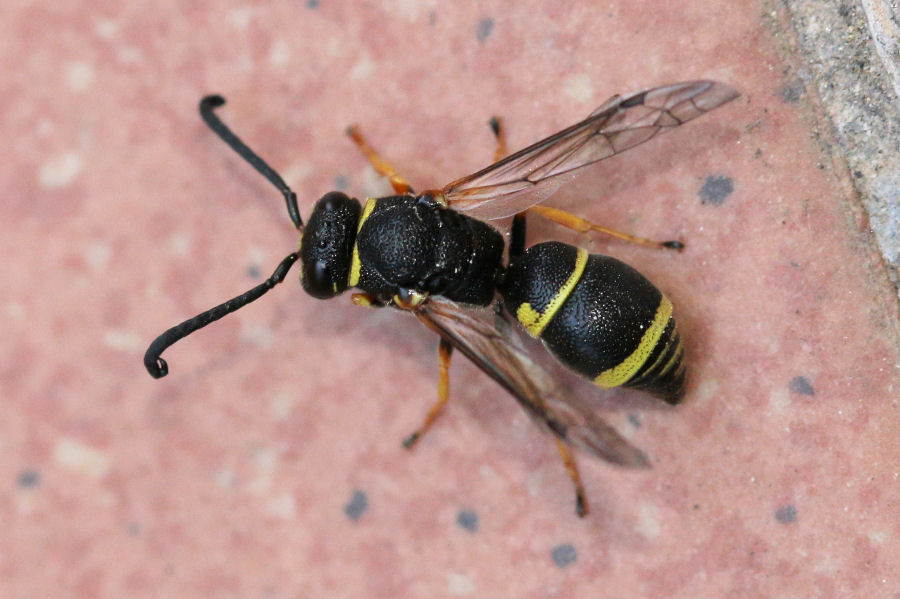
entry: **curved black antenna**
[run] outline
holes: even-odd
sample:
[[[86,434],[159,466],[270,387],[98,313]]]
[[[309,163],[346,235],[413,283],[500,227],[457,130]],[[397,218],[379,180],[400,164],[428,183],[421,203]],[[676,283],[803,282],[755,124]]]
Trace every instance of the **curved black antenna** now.
[[[155,339],[148,348],[144,357],[144,364],[149,374],[155,378],[162,378],[168,374],[168,367],[166,361],[160,357],[163,351],[181,339],[255,300],[283,281],[289,270],[299,257],[299,252],[294,252],[283,259],[270,278],[246,292],[177,325],[169,329]]]
[[[203,98],[198,106],[202,118],[212,131],[239,155],[268,180],[284,195],[289,215],[296,228],[300,230],[303,226],[303,222],[299,212],[296,195],[289,187],[278,173],[253,151],[223,123],[215,113],[214,109],[225,104],[226,100],[221,95],[210,95]]]

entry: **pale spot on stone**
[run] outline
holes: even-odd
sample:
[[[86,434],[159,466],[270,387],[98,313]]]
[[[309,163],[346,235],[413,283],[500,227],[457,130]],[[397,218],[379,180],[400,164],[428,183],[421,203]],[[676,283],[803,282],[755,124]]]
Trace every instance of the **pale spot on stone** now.
[[[265,510],[268,515],[278,518],[288,520],[295,519],[297,512],[296,503],[292,494],[286,492],[279,495],[268,498],[265,502]]]
[[[38,176],[40,184],[45,188],[52,189],[63,187],[71,183],[80,173],[83,167],[83,162],[80,154],[76,152],[67,152],[52,158],[40,166]]]
[[[24,307],[21,303],[17,302],[9,302],[6,306],[6,313],[8,317],[12,320],[20,320],[24,317],[25,313]]]
[[[425,2],[421,2],[421,0],[396,0],[392,12],[392,16],[402,18],[410,22],[414,22],[418,20],[422,11],[427,8]]]
[[[274,472],[278,459],[278,455],[274,450],[266,448],[259,448],[254,451],[253,459],[257,467],[257,475],[248,486],[248,490],[252,493],[259,495],[265,493],[271,486]]]
[[[84,257],[85,261],[90,268],[96,272],[101,272],[106,270],[112,253],[111,247],[107,243],[98,241],[89,244],[84,251]]]
[[[478,469],[478,474],[481,480],[487,482],[496,482],[497,478],[497,473],[490,465],[486,464],[482,464]]]
[[[891,538],[891,534],[889,532],[882,530],[878,530],[876,531],[870,531],[867,536],[873,545],[883,545]]]
[[[52,137],[56,131],[56,127],[52,120],[45,118],[40,118],[35,127],[35,134],[40,137]]]
[[[447,587],[450,594],[454,596],[465,596],[473,594],[475,591],[475,584],[471,577],[467,575],[453,572],[448,572],[445,576]]]
[[[372,75],[375,69],[375,65],[370,56],[366,54],[359,59],[351,68],[349,74],[349,79],[356,81],[367,79]]]
[[[95,26],[95,31],[98,36],[105,39],[110,39],[114,37],[118,34],[120,27],[118,23],[110,19],[100,19]]]
[[[273,345],[274,335],[272,329],[268,326],[255,323],[242,323],[241,329],[239,335],[242,340],[250,343],[259,348],[269,348]]]
[[[111,349],[122,351],[135,351],[144,349],[145,339],[135,332],[119,329],[109,329],[103,332],[102,338],[104,346]]]
[[[219,487],[229,489],[234,487],[236,483],[236,475],[233,469],[227,468],[223,468],[215,473],[214,478],[215,484]]]
[[[271,66],[282,67],[287,64],[291,56],[290,47],[284,40],[280,39],[274,41],[270,47],[268,59]]]
[[[296,163],[289,166],[281,172],[281,176],[292,188],[296,189],[302,187],[302,183],[310,174],[314,172],[314,167],[309,163]]]
[[[257,265],[265,262],[268,254],[264,249],[259,246],[253,245],[248,248],[246,255],[246,261],[252,265]],[[266,268],[268,268],[267,264]]]
[[[385,177],[380,176],[370,165],[363,170],[363,179],[362,184],[366,197],[384,197],[393,194],[392,187]]]
[[[19,516],[26,517],[30,516],[34,512],[35,506],[35,495],[30,493],[28,494],[20,494],[15,497],[15,505],[16,511]],[[0,559],[6,560],[4,555],[0,552]]]
[[[226,18],[231,25],[238,29],[246,29],[250,23],[254,13],[253,7],[249,6],[241,6],[241,7],[228,11]]]
[[[166,247],[171,254],[178,256],[185,256],[190,252],[192,245],[192,239],[189,235],[182,233],[174,233],[166,240]]]
[[[576,101],[585,104],[593,100],[595,95],[594,88],[591,78],[586,74],[581,74],[571,75],[565,78],[563,82],[563,90],[567,95]]]
[[[822,551],[817,554],[815,559],[811,561],[811,572],[828,577],[833,577],[835,572],[839,571],[845,565],[840,559],[826,551]]]
[[[292,413],[295,402],[295,394],[287,392],[279,392],[271,398],[269,405],[272,416],[279,420],[283,420],[289,416]]]
[[[139,48],[132,46],[126,46],[118,49],[117,54],[118,60],[123,64],[138,64],[144,61],[144,54]]]
[[[773,356],[777,355],[781,353],[781,341],[778,337],[772,336],[765,340],[766,346],[766,350],[768,354]]]
[[[707,378],[701,381],[700,381],[694,394],[693,404],[698,407],[706,405],[719,396],[719,382],[711,378]]]
[[[57,441],[53,451],[53,461],[63,469],[70,470],[94,479],[100,479],[108,473],[110,465],[110,459],[107,454],[72,438],[64,437]]]
[[[786,409],[790,404],[790,394],[788,389],[784,387],[779,386],[770,390],[769,395],[769,405],[773,414],[783,414]]]
[[[275,450],[268,448],[258,448],[253,452],[254,462],[261,471],[271,471],[275,469],[278,461],[278,454]]]
[[[82,92],[86,91],[92,87],[95,77],[95,69],[93,64],[83,61],[75,61],[70,63],[66,66],[64,75],[66,83],[71,90],[75,92]]]
[[[638,505],[636,531],[644,537],[648,539],[653,539],[659,536],[661,530],[660,515],[659,508],[655,505],[647,502],[643,502]]]
[[[535,497],[539,495],[545,484],[547,476],[546,470],[543,468],[538,468],[529,472],[525,480],[525,489],[530,497]]]
[[[110,491],[102,491],[97,497],[97,504],[104,508],[113,509],[117,507],[120,503],[117,495]]]

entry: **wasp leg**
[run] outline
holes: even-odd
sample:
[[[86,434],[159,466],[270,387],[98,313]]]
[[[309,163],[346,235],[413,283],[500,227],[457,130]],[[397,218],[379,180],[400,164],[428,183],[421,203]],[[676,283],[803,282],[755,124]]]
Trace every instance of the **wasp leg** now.
[[[421,426],[403,441],[403,446],[408,449],[412,448],[415,444],[432,425],[446,404],[449,398],[449,369],[453,347],[449,342],[441,338],[439,342],[438,355],[439,372],[438,391],[438,400],[431,408],[425,418]]]
[[[562,459],[567,472],[575,487],[576,503],[576,512],[579,517],[585,517],[589,512],[586,495],[578,469],[574,459],[567,447],[561,439],[555,438],[556,445]]]
[[[384,305],[379,302],[370,294],[363,292],[356,293],[352,293],[350,297],[353,304],[362,307],[381,307]]]
[[[510,263],[521,257],[525,250],[526,234],[527,225],[526,224],[526,213],[522,212],[515,215],[512,222],[510,230],[510,240],[508,250],[508,259]]]
[[[563,226],[582,233],[597,232],[632,243],[659,249],[670,249],[683,250],[684,244],[680,241],[675,240],[669,241],[657,241],[633,235],[602,226],[567,212],[546,206],[535,206],[528,209],[527,212],[540,216]]]
[[[501,160],[507,153],[505,137],[505,130],[502,125],[500,117],[494,116],[489,120],[489,124],[496,139],[496,145],[494,157],[494,162]]]
[[[411,193],[412,189],[408,182],[401,176],[397,173],[391,165],[379,155],[377,151],[371,146],[363,136],[355,124],[347,128],[347,134],[353,141],[369,161],[378,174],[387,177],[392,186],[397,194],[404,194]]]

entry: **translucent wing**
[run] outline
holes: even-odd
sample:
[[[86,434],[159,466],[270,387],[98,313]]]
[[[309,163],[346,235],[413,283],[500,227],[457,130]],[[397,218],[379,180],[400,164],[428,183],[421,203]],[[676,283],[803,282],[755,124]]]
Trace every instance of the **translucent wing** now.
[[[580,405],[558,387],[546,372],[510,343],[509,339],[494,327],[464,311],[449,300],[433,297],[413,310],[417,317],[426,325],[450,343],[516,398],[531,416],[544,428],[561,438],[610,462],[633,467],[648,467],[649,463],[643,453],[629,443],[594,413]]]
[[[507,157],[471,175],[450,183],[442,191],[448,203],[456,210],[468,212],[482,219],[502,218],[522,211],[545,200],[582,167],[610,157],[647,141],[659,133],[669,130],[736,98],[739,93],[723,83],[702,80],[657,87],[627,97],[613,96],[582,121]]]

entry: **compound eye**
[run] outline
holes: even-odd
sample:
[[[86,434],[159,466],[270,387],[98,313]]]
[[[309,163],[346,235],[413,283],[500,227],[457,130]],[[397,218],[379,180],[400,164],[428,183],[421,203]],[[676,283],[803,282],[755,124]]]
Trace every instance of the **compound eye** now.
[[[304,289],[312,296],[318,299],[328,299],[338,295],[339,291],[335,287],[331,269],[327,261],[320,260],[309,263],[303,264],[303,277]]]

